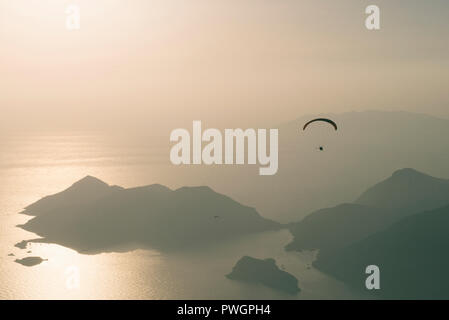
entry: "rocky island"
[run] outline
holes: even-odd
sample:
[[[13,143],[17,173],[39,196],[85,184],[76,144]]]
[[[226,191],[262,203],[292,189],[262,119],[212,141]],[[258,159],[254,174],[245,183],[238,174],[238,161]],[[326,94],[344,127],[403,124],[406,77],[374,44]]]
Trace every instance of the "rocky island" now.
[[[261,284],[271,288],[291,294],[296,294],[301,291],[298,286],[298,280],[291,274],[281,270],[277,266],[275,260],[270,258],[262,260],[247,256],[243,256],[237,263],[230,274],[225,276],[229,279]]]
[[[23,265],[29,267],[37,265],[43,262],[44,261],[46,261],[46,259],[42,259],[41,257],[25,257],[27,258],[20,259],[16,259],[15,262]]]

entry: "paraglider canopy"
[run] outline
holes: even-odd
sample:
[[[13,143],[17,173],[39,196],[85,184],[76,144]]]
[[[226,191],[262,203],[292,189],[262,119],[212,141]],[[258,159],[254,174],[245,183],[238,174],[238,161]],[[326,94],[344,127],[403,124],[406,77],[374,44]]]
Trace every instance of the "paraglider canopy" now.
[[[333,121],[329,119],[325,118],[316,118],[318,119],[314,119],[308,122],[304,125],[303,130],[305,130],[311,123],[318,122],[326,122],[330,124],[334,127],[335,130],[337,130],[337,124]]]

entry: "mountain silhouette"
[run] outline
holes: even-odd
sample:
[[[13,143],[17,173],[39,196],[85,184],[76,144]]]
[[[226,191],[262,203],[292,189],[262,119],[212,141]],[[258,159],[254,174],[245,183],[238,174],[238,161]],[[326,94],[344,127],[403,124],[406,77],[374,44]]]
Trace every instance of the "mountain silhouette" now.
[[[320,249],[320,255],[327,251],[336,250],[384,229],[403,218],[419,211],[430,210],[449,204],[449,180],[438,179],[412,169],[402,169],[393,173],[391,177],[377,184],[365,192],[353,204],[344,204],[314,212],[299,222],[290,224],[289,229],[294,236],[293,241],[285,248],[289,250]]]
[[[426,210],[438,208],[449,203],[449,180],[436,178],[417,171],[413,169],[408,168],[397,171],[389,178],[377,184],[369,189],[358,198],[355,203],[363,205],[400,210],[404,210],[410,212],[418,212]]]
[[[252,208],[242,205],[228,197],[217,193],[208,187],[184,187],[173,190],[158,184],[128,189],[109,185],[93,177],[86,177],[60,193],[42,199],[27,207],[23,213],[36,216],[20,227],[43,237],[32,241],[55,243],[86,253],[94,253],[106,251],[125,251],[131,248],[147,246],[162,250],[174,250],[196,245],[203,245],[250,233],[278,229],[282,227],[279,223],[263,218]],[[220,219],[213,218],[220,215]]]
[[[445,207],[409,216],[394,224],[384,231],[380,232],[349,246],[335,252],[327,252],[321,255],[314,264],[317,268],[353,285],[361,290],[366,291],[365,284],[366,275],[365,268],[369,265],[377,265],[380,269],[380,289],[372,292],[384,298],[397,299],[449,299],[449,254],[449,205]]]
[[[287,250],[313,250],[317,249],[324,250],[331,250],[342,247],[365,237],[370,234],[375,232],[392,223],[395,219],[394,215],[388,210],[376,208],[355,204],[343,204],[335,207],[318,210],[297,223],[293,223],[289,225],[289,229],[293,236],[293,240],[286,247]]]
[[[44,198],[26,207],[23,213],[34,216],[38,216],[42,213],[48,212],[54,209],[59,210],[64,207],[69,207],[86,204],[90,203],[107,195],[111,195],[124,189],[117,186],[110,186],[104,182],[92,176],[87,176],[80,180],[64,191]]]

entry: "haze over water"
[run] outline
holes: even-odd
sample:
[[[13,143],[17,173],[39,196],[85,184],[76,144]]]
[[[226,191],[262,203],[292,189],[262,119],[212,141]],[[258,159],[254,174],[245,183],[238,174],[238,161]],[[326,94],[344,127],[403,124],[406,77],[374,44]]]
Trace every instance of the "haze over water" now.
[[[83,255],[58,245],[50,244],[30,244],[26,251],[13,246],[24,239],[33,239],[37,236],[14,226],[26,222],[30,217],[18,214],[26,206],[45,196],[61,191],[88,174],[99,178],[108,183],[129,187],[155,183],[161,183],[173,188],[185,182],[170,174],[172,169],[164,145],[152,144],[146,139],[140,143],[130,144],[131,139],[122,144],[123,140],[106,138],[100,134],[80,133],[67,133],[54,135],[18,135],[3,137],[0,141],[0,239],[0,299],[177,299],[235,299],[348,298],[356,296],[341,283],[313,269],[307,269],[315,254],[309,252],[301,253],[285,252],[283,248],[292,238],[288,231],[271,232],[251,235],[241,239],[230,240],[214,247],[204,247],[176,253],[164,254],[150,249],[119,253],[106,253],[95,255]],[[298,277],[301,293],[292,297],[261,286],[248,285],[226,279],[224,275],[230,272],[234,265],[244,254],[262,258],[275,257],[279,266],[284,265],[285,269]],[[80,269],[80,288],[69,290],[66,286],[67,277],[66,269],[74,265]],[[27,256],[38,256],[49,260],[33,267],[25,267],[13,261]],[[16,256],[8,256],[11,252]]]

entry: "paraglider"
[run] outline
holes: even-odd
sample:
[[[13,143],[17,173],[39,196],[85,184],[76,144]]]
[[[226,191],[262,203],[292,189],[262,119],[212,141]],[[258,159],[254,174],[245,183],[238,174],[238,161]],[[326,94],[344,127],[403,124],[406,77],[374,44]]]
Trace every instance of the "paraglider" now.
[[[311,120],[306,123],[303,128],[303,131],[306,130],[309,125],[315,122],[323,122],[328,123],[333,126],[336,132],[338,130],[338,126],[337,125],[333,120],[325,118],[317,118],[312,120]],[[324,147],[323,146],[319,146],[318,150],[320,151],[324,151]]]
[[[326,122],[330,124],[334,127],[335,130],[338,130],[337,124],[332,120],[325,118],[316,118],[318,119],[314,119],[308,122],[304,125],[303,130],[305,130],[311,123],[318,122]]]

